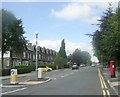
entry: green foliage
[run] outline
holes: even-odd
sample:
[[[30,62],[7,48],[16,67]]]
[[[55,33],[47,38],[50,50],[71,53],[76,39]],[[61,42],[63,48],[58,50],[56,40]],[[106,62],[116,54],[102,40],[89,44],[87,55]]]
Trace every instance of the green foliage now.
[[[86,63],[86,65],[92,66],[90,65],[92,65],[92,61],[88,60]]]
[[[56,64],[45,64],[45,66],[49,66],[48,67],[53,69],[54,71],[56,68]]]
[[[0,14],[3,14],[1,15],[2,19],[2,66],[3,64],[3,53],[5,53],[7,51],[13,52],[13,50],[16,54],[18,56],[22,58],[22,56],[23,52],[26,47],[26,45],[27,41],[26,41],[24,36],[22,35],[25,33],[23,29],[22,21],[21,19],[17,19],[12,13],[6,10],[2,9],[1,11],[0,9]],[[12,64],[12,63],[13,62],[9,63]]]
[[[65,68],[63,67],[67,64],[67,60],[62,57],[58,54],[54,59],[54,63],[55,63],[57,67],[58,65],[58,68]]]
[[[10,69],[2,69],[2,76],[5,76],[10,75]]]
[[[120,10],[118,7],[116,11],[116,12],[113,13],[112,10],[111,3],[109,7],[106,11],[105,14],[105,15],[101,17],[100,24],[100,28],[99,32],[98,30],[94,33],[93,37],[93,41],[92,42],[94,47],[95,55],[100,59],[98,60],[102,60],[104,63],[109,61],[111,58],[115,58],[116,60],[120,60],[120,31],[118,25],[119,27],[119,23],[120,21],[118,17],[120,16]]]
[[[35,71],[36,67],[37,66],[28,66],[23,65],[19,66],[16,66],[9,69],[2,69],[2,76],[5,76],[10,75],[10,70],[13,69],[17,69],[18,70],[18,74],[30,73],[31,71]]]
[[[61,46],[58,54],[54,59],[54,61],[56,65],[58,68],[62,68],[67,67],[67,57],[65,49],[65,43],[64,38],[61,43]]]
[[[67,57],[65,49],[65,43],[64,38],[61,43],[61,46],[59,51],[59,55],[63,58],[67,59]]]
[[[2,69],[2,76],[5,76],[10,75],[10,70],[13,69],[17,69],[18,70],[18,74],[30,73],[31,72],[36,70],[36,66],[35,65],[31,65],[27,66],[23,64],[24,65],[15,66],[9,69]],[[49,67],[53,69],[54,71],[56,69],[56,65],[54,64],[44,64],[44,65]],[[40,66],[41,65],[38,65],[38,69]]]
[[[83,64],[87,64],[88,62],[89,60],[90,62],[91,57],[89,53],[86,51],[82,51],[78,49],[76,49],[73,53],[73,54],[69,56],[69,60],[71,60],[74,64],[74,62],[78,64],[77,65]]]

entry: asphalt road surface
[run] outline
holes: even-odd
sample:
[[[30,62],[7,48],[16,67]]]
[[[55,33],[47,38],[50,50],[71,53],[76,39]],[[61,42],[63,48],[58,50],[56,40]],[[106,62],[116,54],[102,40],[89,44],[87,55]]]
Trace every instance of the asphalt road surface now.
[[[103,95],[103,97],[107,97],[106,96],[106,95],[110,95],[108,97],[111,95],[115,95],[114,91],[113,91],[105,80],[101,73],[99,68],[97,67],[93,67],[87,66],[89,67],[82,67],[78,70],[65,69],[52,71],[46,74],[45,77],[50,77],[52,80],[46,83],[42,84],[35,85],[31,86],[15,87],[11,87],[5,88],[2,89],[2,95]],[[32,75],[28,77],[35,77],[35,75]],[[26,80],[28,79],[26,76]],[[7,83],[7,80],[6,81]]]

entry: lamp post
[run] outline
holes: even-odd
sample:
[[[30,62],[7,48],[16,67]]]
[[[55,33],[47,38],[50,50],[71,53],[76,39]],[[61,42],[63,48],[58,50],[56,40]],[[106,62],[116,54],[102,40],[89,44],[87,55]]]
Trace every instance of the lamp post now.
[[[38,42],[38,32],[35,32],[36,36],[36,81],[38,78],[38,72],[37,67],[38,61],[37,57],[38,59],[37,54],[38,56],[37,52],[38,53],[37,51],[39,50],[37,50]]]

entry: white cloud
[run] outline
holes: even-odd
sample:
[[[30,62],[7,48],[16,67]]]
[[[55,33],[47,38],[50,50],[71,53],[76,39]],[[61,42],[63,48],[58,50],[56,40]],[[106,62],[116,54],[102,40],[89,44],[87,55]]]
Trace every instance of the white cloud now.
[[[44,41],[38,40],[38,44],[39,46],[51,49],[58,51],[59,51],[60,46],[61,44],[61,40],[54,40],[56,41],[50,40],[42,40]],[[34,45],[36,44],[36,40],[31,40],[33,41],[29,41]]]
[[[98,18],[99,18],[96,13],[97,13],[95,9],[94,9],[90,6],[84,3],[70,3],[67,5],[62,9],[57,11],[58,10],[52,9],[51,11],[51,15],[55,17],[60,19],[71,20],[79,20],[83,22],[92,23],[96,23]]]
[[[99,13],[100,9],[102,14],[104,10],[105,11],[108,7],[109,3],[104,1],[105,2],[74,2],[68,3],[65,7],[60,10],[58,10],[52,9],[51,11],[51,15],[59,19],[70,20],[78,20],[82,22],[88,23],[92,24],[90,23],[96,24],[94,23],[98,23],[98,21],[96,20],[100,19],[100,11]],[[118,3],[117,2],[113,2],[112,4],[114,9],[118,6]]]
[[[54,11],[56,10],[52,9],[52,13],[50,13],[58,18],[61,18],[71,20],[77,19],[81,17],[86,17],[90,14],[91,10],[91,8],[85,5],[80,5],[77,3],[72,3],[66,6],[66,7],[59,11]]]
[[[76,48],[81,49],[83,51],[87,51],[91,54],[92,58],[91,57],[92,61],[98,61],[97,58],[93,57],[93,53],[91,44],[81,43],[74,43],[69,41],[65,41],[66,49],[66,51],[67,55],[72,54],[74,52]],[[52,49],[58,52],[60,48],[61,44],[61,40],[53,40],[55,41],[51,40],[42,40],[44,41],[38,40],[38,42],[39,46],[47,48]],[[36,42],[36,41],[37,40],[34,40],[30,41],[34,46]]]

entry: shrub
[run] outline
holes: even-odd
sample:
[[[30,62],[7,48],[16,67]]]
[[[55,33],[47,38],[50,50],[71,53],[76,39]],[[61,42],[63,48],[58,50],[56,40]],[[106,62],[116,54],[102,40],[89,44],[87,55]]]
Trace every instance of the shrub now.
[[[37,66],[27,66],[19,65],[21,66],[16,66],[9,69],[2,69],[2,76],[5,76],[10,75],[10,70],[13,69],[17,69],[18,70],[18,74],[22,74],[32,72],[30,71],[35,71],[36,67]]]
[[[10,75],[10,69],[2,69],[2,76]]]
[[[54,71],[56,69],[56,65],[54,64],[48,64],[45,66],[47,66],[53,69]]]
[[[30,73],[31,71],[35,71],[36,70],[36,66],[34,65],[28,65],[30,66],[22,65],[18,65],[20,66],[15,66],[9,69],[2,69],[2,76],[5,76],[10,75],[10,70],[13,69],[17,69],[18,70],[18,74]],[[45,64],[45,66],[47,66],[53,69],[54,71],[56,69],[56,65],[54,64]],[[39,67],[41,65],[38,65],[38,69]]]

